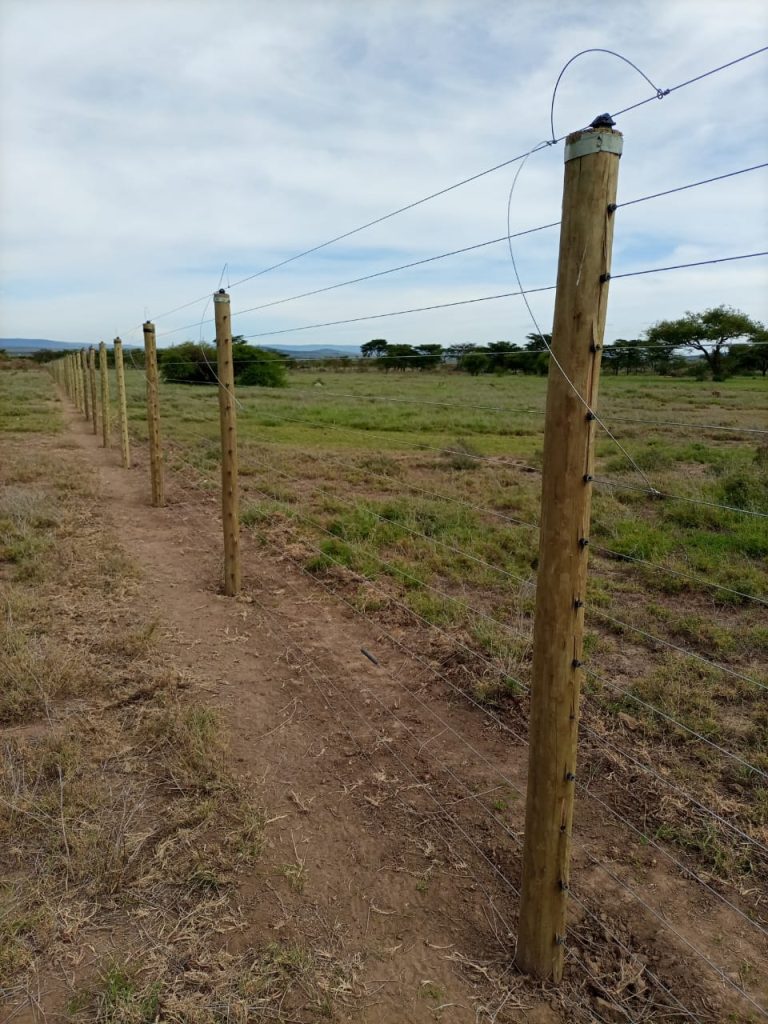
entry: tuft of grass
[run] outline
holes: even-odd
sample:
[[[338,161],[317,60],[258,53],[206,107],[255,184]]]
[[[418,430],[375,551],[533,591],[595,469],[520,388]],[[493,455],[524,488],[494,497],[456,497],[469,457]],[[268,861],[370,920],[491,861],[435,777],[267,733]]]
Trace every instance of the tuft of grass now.
[[[139,733],[143,741],[153,749],[165,773],[173,779],[175,784],[183,793],[203,795],[227,787],[224,753],[226,749],[221,735],[219,718],[215,711],[205,706],[185,706],[173,698],[162,696],[146,710],[139,727]]]
[[[69,1002],[68,1011],[71,1021],[88,1021],[94,1024],[152,1024],[156,1021],[160,1005],[160,982],[143,980],[135,964],[113,961],[103,968],[97,981],[86,989],[79,990]]]
[[[448,446],[443,453],[444,464],[451,469],[459,471],[465,471],[477,469],[480,463],[479,457],[480,453],[474,446],[464,439],[460,438],[453,444]]]

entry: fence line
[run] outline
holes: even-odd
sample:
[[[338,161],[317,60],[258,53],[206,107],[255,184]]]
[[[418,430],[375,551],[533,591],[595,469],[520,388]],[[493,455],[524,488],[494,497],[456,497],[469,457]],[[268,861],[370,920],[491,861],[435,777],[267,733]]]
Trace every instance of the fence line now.
[[[659,846],[643,833],[639,833],[663,854],[673,860],[678,867],[682,869],[685,874],[691,876],[697,881],[712,895],[738,913],[743,919],[763,933],[768,934],[759,922],[754,921],[731,903],[688,867],[682,864],[670,855],[664,848]],[[674,935],[681,941],[701,957],[715,973],[719,975],[727,984],[745,998],[753,1005],[761,1009],[741,987],[735,984],[732,979],[729,979],[720,968],[709,960],[696,946],[674,929],[671,929]],[[606,871],[615,882],[625,889],[648,911],[661,922],[664,927],[670,929],[671,927],[667,921],[656,911],[651,907],[626,883],[611,872],[601,863],[597,861],[588,853],[586,853],[595,867],[599,870]],[[627,822],[611,808],[591,792],[589,795],[615,816],[619,818],[624,825],[629,825],[632,831],[637,832],[638,830]],[[299,570],[308,575],[307,570],[292,558],[275,545],[272,545],[282,558],[285,558],[296,566]],[[412,731],[380,701],[372,691],[370,691],[373,699],[385,710],[398,720],[409,733]],[[499,773],[499,776],[510,788],[519,793],[519,788],[505,775]],[[342,596],[342,600],[357,614],[364,618],[368,618],[352,603]],[[464,737],[458,734],[460,740],[468,746],[478,756],[487,763],[487,759],[482,756],[475,748],[468,744]],[[413,691],[409,690],[390,673],[389,677],[393,682],[397,682],[410,696],[414,696]],[[583,901],[577,898],[576,900],[585,912],[589,914],[597,920]],[[502,821],[502,826],[507,833],[512,838],[519,842],[519,837],[513,832],[509,830]],[[379,624],[369,619],[369,621],[378,629]],[[672,993],[665,989],[665,990],[673,999],[675,998]],[[432,713],[431,707],[427,705],[424,706]],[[508,726],[504,725],[505,731],[509,731]],[[391,639],[395,640],[390,634],[386,634]],[[407,650],[405,651],[413,656],[412,652]],[[599,921],[600,926],[604,926],[603,922]],[[314,580],[318,582],[322,585],[322,581]],[[301,653],[306,656],[306,651]],[[661,985],[657,978],[657,983]],[[335,592],[331,591],[336,597]],[[650,976],[654,977],[651,972]]]
[[[403,610],[471,655],[504,680],[509,680],[525,692],[529,692],[530,687],[518,677],[513,676],[508,670],[449,634],[438,625],[420,614],[409,606],[399,601],[369,578],[350,568],[346,563],[320,547],[310,545],[315,552],[338,567],[353,574],[359,582],[370,587],[390,602]],[[591,668],[588,662],[585,669],[586,674],[610,686],[610,688],[663,718],[675,727],[685,731],[721,754],[767,780],[768,775],[760,769],[734,752],[717,744],[654,705],[639,698],[629,690],[607,680]],[[276,500],[266,492],[256,491],[271,499]],[[513,732],[515,738],[525,743],[519,735]],[[335,539],[340,539],[335,535],[324,531]],[[293,513],[302,518],[307,518],[298,513]],[[593,737],[597,738],[597,734],[593,733]],[[302,543],[307,543],[303,537]]]
[[[507,671],[508,666],[520,673],[523,655],[512,664],[511,653],[483,653],[481,641],[464,641],[398,597],[402,590],[378,586],[380,580],[404,581],[434,595],[474,620],[487,623],[511,636],[531,640],[522,627],[523,613],[518,628],[446,590],[434,572],[425,580],[378,553],[375,537],[347,538],[342,524],[341,533],[308,514],[303,504],[299,510],[275,491],[275,476],[306,486],[307,476],[296,476],[273,463],[274,451],[244,466],[246,472],[268,474],[267,484],[249,485],[249,490],[290,511],[292,534],[329,564],[337,566],[368,591],[380,594],[388,606],[406,611],[409,620],[429,628],[429,635],[440,637],[450,651],[461,651],[469,657],[463,668],[470,678],[488,673],[496,686],[519,687],[532,700],[529,718],[530,743],[503,718],[433,665],[431,657],[420,657],[407,639],[393,635],[334,587],[317,578],[264,531],[263,540],[328,593],[351,608],[354,614],[372,625],[410,660],[444,681],[451,690],[482,712],[482,720],[490,722],[529,751],[529,768],[525,790],[527,801],[525,831],[512,828],[485,799],[494,789],[477,792],[437,753],[435,740],[448,732],[491,770],[493,779],[500,779],[521,797],[524,790],[501,771],[496,759],[490,757],[434,708],[431,702],[385,666],[382,673],[442,728],[424,738],[418,725],[407,722],[371,687],[367,692],[383,719],[398,723],[398,735],[413,753],[402,759],[394,744],[387,745],[387,756],[395,759],[437,809],[431,819],[457,831],[505,888],[520,901],[519,940],[514,956],[518,967],[538,977],[560,981],[564,960],[574,960],[605,994],[612,1008],[623,1014],[625,1009],[602,984],[595,971],[566,944],[566,911],[569,898],[621,948],[634,957],[633,949],[616,936],[570,884],[572,809],[575,791],[583,792],[610,815],[612,828],[625,829],[654,849],[707,894],[765,937],[768,929],[725,895],[659,841],[660,835],[644,823],[641,828],[576,776],[576,745],[582,680],[593,680],[663,720],[665,727],[691,738],[746,771],[747,784],[768,779],[758,753],[753,762],[706,736],[706,729],[692,727],[594,669],[592,656],[584,656],[582,649],[586,602],[586,564],[590,530],[591,483],[621,491],[625,488],[641,493],[656,503],[663,500],[686,502],[716,510],[720,515],[748,517],[743,522],[766,520],[768,514],[753,506],[750,495],[732,504],[658,490],[634,458],[594,413],[609,281],[618,279],[764,257],[768,252],[754,252],[612,274],[609,264],[616,211],[620,209],[764,169],[768,164],[758,164],[618,203],[614,200],[620,136],[600,117],[589,130],[573,133],[567,138],[565,184],[558,285],[529,289],[514,291],[269,331],[265,330],[245,337],[259,338],[469,305],[515,296],[524,298],[534,293],[556,290],[554,342],[543,342],[563,377],[550,373],[545,429],[544,488],[538,523],[406,481],[397,481],[394,487],[456,504],[539,533],[539,550],[536,580],[513,573],[499,557],[488,559],[420,528],[418,519],[412,525],[371,507],[370,503],[313,478],[309,483],[315,493],[372,518],[371,532],[386,524],[405,547],[427,544],[438,553],[436,557],[466,573],[465,559],[516,584],[515,602],[535,591],[537,604],[534,620],[532,686]],[[240,588],[239,530],[236,420],[237,410],[252,412],[236,395],[230,318],[259,311],[441,260],[557,226],[554,222],[529,229],[420,260],[316,288],[230,313],[228,293],[220,289],[214,297],[218,364],[214,370],[201,343],[200,352],[215,380],[219,402],[221,454],[218,459],[222,473],[222,522],[224,527],[225,593],[235,596]],[[412,767],[419,758],[438,771],[461,796],[450,805],[466,803],[522,848],[522,885],[519,890],[493,857],[489,857],[461,821],[460,813],[453,814]],[[768,1016],[740,979],[736,980],[698,944],[690,939],[654,904],[582,844],[577,827],[574,843],[594,869],[605,874],[682,946],[732,991],[760,1013]],[[630,764],[681,797],[720,827],[765,855],[767,846],[740,826],[700,800],[700,792],[690,792],[634,756],[631,749],[621,751],[587,721],[582,727],[597,752],[610,751]],[[145,376],[153,505],[165,505],[159,424],[160,404],[166,394],[159,381],[156,358],[154,322],[144,323],[146,360],[141,370]],[[275,426],[292,423],[314,431],[331,429],[356,438],[363,434],[368,440],[455,457],[457,450],[371,431],[364,426],[328,422],[323,404],[308,411],[315,419],[290,416],[270,402],[268,407],[256,409],[256,416],[276,417]],[[721,661],[714,660],[614,616],[595,603],[589,613],[615,628],[635,633],[652,646],[659,645],[712,671],[766,691],[768,687],[757,679]],[[530,154],[553,144],[548,141],[521,155],[407,205],[235,281],[232,288],[284,266],[513,163],[522,166]],[[597,555],[673,577],[720,594],[761,605],[768,604],[766,598],[749,593],[751,580],[738,588],[596,544],[589,546]],[[505,410],[497,406],[480,406],[379,394],[367,395],[324,389],[318,397],[381,407],[381,403],[410,407],[423,406],[507,416],[539,417],[540,410]],[[643,479],[644,485],[594,475],[594,437],[599,424]],[[54,377],[88,419],[92,408],[95,430],[96,406],[91,403],[84,352],[51,367]],[[328,704],[328,686],[340,701],[334,720],[344,730],[342,709],[350,708],[368,730],[379,728],[358,702],[350,700],[306,651],[302,651],[302,666]],[[642,424],[662,431],[668,428],[718,431],[737,440],[768,435],[763,427],[647,420],[619,414],[605,418],[610,421]],[[100,346],[103,446],[109,447],[110,400],[104,343]],[[461,452],[462,459],[491,468],[515,468],[511,457]],[[645,964],[644,973],[677,1008],[669,1011],[698,1019]],[[121,443],[124,465],[128,434],[125,407],[125,391],[117,366],[118,347],[116,338],[116,367],[121,424]],[[600,184],[605,193],[587,198],[578,192],[598,166],[609,169]],[[366,474],[366,479],[386,479],[389,489],[393,482],[385,473],[349,464],[349,460],[322,455],[330,464]],[[188,458],[185,441],[166,443],[167,455],[203,476],[204,472]],[[303,534],[296,521],[344,546],[347,561],[325,543],[313,545]],[[659,98],[767,50],[768,46],[666,90],[656,90]],[[183,375],[169,376],[175,366],[187,366],[183,361],[160,360],[165,383],[184,382]],[[372,559],[380,568],[372,573],[359,572],[348,564],[356,565],[359,558]],[[511,935],[510,922],[501,916],[482,877],[477,879],[494,911]],[[185,426],[187,438],[200,437],[212,451],[218,439]],[[575,275],[574,252],[583,248],[574,244],[573,231],[584,240],[582,265]],[[280,622],[276,611],[259,601],[254,601],[264,617]],[[168,316],[211,297],[207,295],[154,317]],[[162,332],[166,336],[195,327],[206,325],[205,310],[199,323]],[[293,388],[287,399],[314,393],[311,389]],[[583,703],[591,712],[600,701],[589,693]],[[361,753],[373,767],[375,762],[355,739]],[[277,632],[287,651],[293,642]],[[579,285],[585,258],[587,262],[584,285]],[[387,414],[370,423],[393,421]],[[366,651],[361,652],[376,664],[380,663]],[[338,417],[337,410],[330,408],[330,418]],[[417,422],[411,431],[416,434],[421,430]],[[424,352],[411,357],[424,361]],[[649,102],[645,99],[628,110]],[[726,574],[726,583],[735,578]]]
[[[701,956],[715,972],[719,972],[720,970],[717,965],[708,960],[708,958],[699,950],[683,936],[674,929],[672,929],[677,936],[683,943],[692,947],[692,951]],[[734,983],[731,979],[729,979],[724,975],[722,975],[724,980],[730,987],[735,989],[741,997],[746,999],[750,1001],[757,1009],[762,1009],[751,998],[748,993],[739,986]],[[642,899],[640,901],[644,906],[647,911],[653,915],[657,916],[659,920],[665,927],[669,927],[669,922],[666,921],[665,918],[656,911],[646,903]],[[704,888],[706,888],[711,891],[711,895],[715,896],[720,899],[724,901],[725,903],[730,904],[730,901],[728,901],[719,893],[715,890],[711,890],[711,888],[708,884],[700,879],[698,880],[703,884]],[[677,862],[679,867],[686,873],[691,875],[696,879],[698,876],[691,872],[690,868],[685,865],[681,864],[681,862]],[[760,928],[759,923],[755,922],[751,919],[746,917],[737,907],[733,906],[733,909],[738,913],[746,918],[754,926]],[[478,804],[478,806],[482,807],[482,801],[476,798],[477,794],[471,794],[472,801]],[[626,888],[627,888],[626,883],[621,879],[617,876],[615,876],[616,883]],[[655,844],[647,834],[642,833],[644,840],[650,840],[652,845],[656,847],[659,844]],[[629,822],[623,821],[622,823],[626,826],[630,827],[633,830],[637,831],[633,825]],[[672,856],[662,847],[658,847],[665,856]],[[595,862],[595,866],[601,869],[605,869],[605,866]],[[603,803],[598,796],[597,798],[593,792],[591,796],[599,802]],[[607,805],[605,805],[608,810],[615,815],[617,813]],[[505,829],[512,838],[515,834],[511,832],[505,827]],[[667,990],[668,995],[674,1000],[675,998],[673,994]],[[461,780],[455,779],[453,780],[462,785],[462,788],[466,788],[461,784]],[[471,842],[471,841],[464,831],[465,838]],[[425,703],[419,697],[419,703],[423,704]],[[589,913],[589,909],[585,907],[585,912]],[[637,893],[632,893],[635,898],[637,898]],[[267,494],[266,497],[272,498],[272,496]],[[506,780],[508,784],[511,783],[511,780]],[[497,815],[490,815],[495,819]],[[613,874],[612,872],[608,871],[609,874]],[[413,731],[408,730],[410,734]],[[284,554],[283,552],[283,557],[287,557]],[[400,525],[399,523],[394,525]],[[281,550],[278,547],[277,550]],[[525,742],[522,739],[521,742]],[[477,753],[476,749],[474,753]],[[494,862],[490,862],[491,865]],[[617,939],[616,941],[621,941]]]

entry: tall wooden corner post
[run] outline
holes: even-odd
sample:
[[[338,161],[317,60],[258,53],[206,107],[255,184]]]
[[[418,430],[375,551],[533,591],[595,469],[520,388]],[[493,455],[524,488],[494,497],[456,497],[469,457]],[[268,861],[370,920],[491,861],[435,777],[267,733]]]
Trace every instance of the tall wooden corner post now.
[[[124,468],[130,468],[131,464],[130,447],[128,428],[126,390],[122,343],[118,336],[113,343],[117,391],[122,463]]]
[[[226,595],[233,596],[239,594],[241,581],[239,532],[238,456],[230,307],[230,296],[223,289],[214,294],[220,418],[222,486],[222,519],[224,539],[224,591]]]
[[[156,348],[155,327],[150,321],[143,324],[147,404],[147,417],[149,444],[152,506],[161,507],[165,505],[163,470],[160,442],[159,389]]]
[[[595,119],[590,129],[572,133],[566,140],[563,202],[555,310],[546,407],[538,580],[536,596],[529,737],[530,741],[521,899],[516,962],[519,968],[539,978],[560,982],[563,973],[582,666],[583,632],[593,469],[594,422],[608,294],[615,204],[622,137],[607,114]]]

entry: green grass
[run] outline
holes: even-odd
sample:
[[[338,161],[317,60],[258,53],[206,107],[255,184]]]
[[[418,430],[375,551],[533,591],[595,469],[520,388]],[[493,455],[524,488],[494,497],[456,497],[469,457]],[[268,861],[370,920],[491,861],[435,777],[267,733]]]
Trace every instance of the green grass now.
[[[0,433],[24,433],[39,432],[49,434],[60,432],[63,426],[61,403],[50,375],[37,367],[27,369],[7,368],[0,361]]]
[[[534,527],[539,514],[546,379],[514,376],[473,378],[455,373],[322,372],[294,370],[285,389],[238,388],[242,522],[257,540],[288,546],[302,566],[345,590],[364,613],[407,624],[423,632],[430,622],[448,637],[498,666],[496,673],[481,667],[472,689],[477,698],[501,701],[529,678],[538,535]],[[600,414],[653,486],[663,493],[693,500],[654,499],[642,489],[646,482],[606,434],[597,430],[595,475],[616,486],[594,485],[585,659],[610,680],[620,674],[622,688],[763,766],[768,733],[759,709],[760,690],[651,643],[630,627],[654,634],[767,683],[765,609],[748,598],[768,594],[768,519],[714,507],[727,504],[753,512],[768,512],[768,449],[760,436],[738,428],[765,427],[768,385],[763,379],[738,378],[714,385],[696,380],[605,375],[601,384]],[[195,484],[215,492],[218,486],[218,404],[216,388],[164,384],[160,386],[162,433],[170,467],[191,470]],[[739,790],[727,767],[706,755],[696,787],[732,801],[740,821],[760,822],[762,801],[750,806],[748,789]],[[621,710],[641,720],[653,740],[682,745],[685,758],[699,757],[694,745],[637,703],[595,686],[591,698],[602,711]],[[146,438],[143,375],[128,370],[129,415],[135,439]],[[599,617],[598,609],[629,626],[616,628]],[[678,572],[660,572],[643,560]]]

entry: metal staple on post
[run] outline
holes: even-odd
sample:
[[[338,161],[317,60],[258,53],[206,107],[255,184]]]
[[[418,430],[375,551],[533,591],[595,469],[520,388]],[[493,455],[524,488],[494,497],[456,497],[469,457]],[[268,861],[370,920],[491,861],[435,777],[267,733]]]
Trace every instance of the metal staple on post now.
[[[530,743],[521,901],[516,961],[519,968],[540,978],[559,982],[563,974],[580,699],[584,611],[592,489],[595,417],[612,248],[613,215],[608,206],[615,203],[622,136],[601,117],[587,130],[574,133],[566,139],[562,222],[545,425],[539,559],[534,630],[530,723]]]
[[[162,459],[160,440],[159,389],[156,348],[155,327],[151,322],[145,322],[143,326],[145,353],[145,364],[147,407],[147,422],[148,426],[152,504],[158,508],[165,505]]]
[[[234,375],[229,295],[223,289],[214,294],[219,395],[221,446],[222,505],[222,520],[224,539],[224,591],[229,597],[239,594],[241,577],[240,562],[237,431],[234,389]]]

